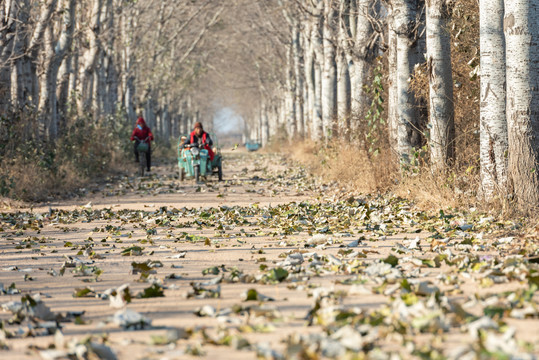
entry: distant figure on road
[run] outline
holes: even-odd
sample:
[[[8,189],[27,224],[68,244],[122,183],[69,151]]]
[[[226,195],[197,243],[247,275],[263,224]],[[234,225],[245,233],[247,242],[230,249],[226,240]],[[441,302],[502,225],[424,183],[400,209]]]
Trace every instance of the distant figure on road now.
[[[151,170],[151,143],[154,139],[150,128],[146,125],[145,121],[141,115],[137,120],[136,125],[132,133],[131,137],[131,141],[135,141],[134,145],[134,149],[135,157],[137,164],[139,161],[139,156],[138,147],[141,142],[148,144],[148,150],[146,155],[147,167],[147,171],[150,172]]]
[[[194,129],[191,133],[189,138],[184,142],[184,145],[193,144],[199,144],[200,147],[205,149],[208,151],[208,155],[211,161],[213,161],[215,154],[212,148],[213,142],[209,134],[203,130],[203,125],[199,122],[194,123]]]

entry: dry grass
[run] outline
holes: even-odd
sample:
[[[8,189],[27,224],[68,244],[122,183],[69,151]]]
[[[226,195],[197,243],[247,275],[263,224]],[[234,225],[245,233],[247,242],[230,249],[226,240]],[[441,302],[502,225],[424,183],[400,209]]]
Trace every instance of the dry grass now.
[[[5,204],[13,204],[18,201],[27,202],[36,202],[49,200],[56,198],[75,195],[77,190],[97,181],[105,176],[117,173],[128,166],[126,160],[128,140],[125,129],[116,129],[106,125],[93,122],[86,118],[75,118],[70,120],[64,132],[55,142],[39,141],[28,135],[37,131],[21,131],[21,124],[36,124],[36,120],[30,114],[14,113],[13,117],[3,119],[2,146],[0,150],[3,165],[0,169],[0,196]]]
[[[325,147],[311,141],[306,141],[295,145],[291,155],[294,160],[298,161],[307,167],[311,173],[322,178],[326,181],[335,181],[355,191],[363,193],[379,193],[384,192],[390,189],[394,180],[395,169],[393,167],[394,162],[391,158],[391,154],[387,151],[383,151],[375,157],[368,156],[367,152],[362,148],[347,144],[335,146]]]
[[[20,156],[13,160],[11,167],[0,170],[0,178],[5,179],[4,188],[5,192],[9,191],[10,197],[16,199],[24,201],[44,201],[61,195],[74,190],[84,184],[84,179],[67,165],[62,165],[53,173],[45,169],[35,162],[30,162],[24,161]]]
[[[354,147],[350,145],[341,146],[337,149],[333,147],[325,147],[311,141],[296,143],[289,154],[290,158],[302,164],[314,175],[319,177],[326,182],[338,182],[341,187],[364,194],[390,194],[413,200],[417,207],[423,210],[436,212],[442,209],[453,209],[468,210],[472,208],[485,213],[492,213],[499,217],[507,219],[513,219],[521,215],[506,197],[500,196],[490,203],[483,202],[478,191],[480,183],[479,173],[472,167],[456,166],[451,169],[436,173],[425,163],[420,163],[415,166],[403,171],[396,165],[396,161],[391,153],[383,149],[380,154],[374,157],[361,148]]]

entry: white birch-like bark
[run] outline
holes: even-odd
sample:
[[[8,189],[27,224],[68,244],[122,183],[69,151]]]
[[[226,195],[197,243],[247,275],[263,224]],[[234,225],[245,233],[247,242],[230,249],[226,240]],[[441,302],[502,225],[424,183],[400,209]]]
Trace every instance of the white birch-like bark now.
[[[429,76],[429,95],[430,139],[429,143],[431,164],[434,169],[441,170],[452,162],[454,155],[454,138],[455,134],[454,123],[453,90],[453,85],[451,63],[450,35],[447,28],[450,15],[446,5],[446,0],[427,0],[427,60]]]
[[[323,126],[322,95],[322,84],[323,58],[323,36],[322,38],[323,30],[323,4],[322,0],[318,0],[316,11],[317,16],[313,18],[315,22],[313,25],[311,33],[311,39],[313,47],[314,58],[313,69],[314,91],[314,105],[311,134],[314,141],[321,141],[324,137]]]
[[[136,12],[132,6],[124,6],[122,9],[122,30],[121,32],[123,49],[122,56],[122,80],[123,104],[129,123],[133,123],[136,121],[135,96],[135,64],[136,60],[134,54],[133,46],[134,40],[134,30],[136,26]],[[186,117],[183,121],[187,121]]]
[[[338,34],[338,45],[336,54],[337,76],[337,108],[338,118],[337,122],[338,128],[338,136],[348,139],[350,135],[349,129],[350,127],[351,101],[351,90],[349,66],[348,60],[345,53],[348,41],[348,29],[350,25],[350,10],[349,1],[342,1],[340,7],[339,25]]]
[[[388,93],[387,106],[388,128],[389,144],[391,149],[394,154],[398,154],[398,103],[397,74],[397,32],[390,30],[394,28],[394,19],[395,15],[393,11],[391,11],[388,17],[388,24],[390,31],[387,32],[388,40],[387,58],[388,64]]]
[[[52,14],[56,8],[57,4],[57,0],[49,0],[41,4],[40,15],[38,21],[35,26],[30,41],[28,49],[29,52],[33,51],[37,47],[39,46],[46,29],[50,24],[50,20]]]
[[[335,0],[324,0],[323,46],[323,63],[322,86],[322,105],[323,131],[324,139],[329,140],[335,132],[335,122],[337,118],[337,79],[336,56],[335,41],[336,43],[337,13],[334,7]]]
[[[508,152],[508,168],[517,201],[522,208],[530,210],[537,209],[539,202],[539,61],[539,49],[537,45],[539,41],[539,2],[526,0],[505,0],[504,30],[506,43],[507,88]]]
[[[349,127],[350,129],[350,119],[351,107],[349,66],[343,51],[339,49],[337,53],[336,61],[337,67],[337,120],[337,136],[348,139],[350,136]]]
[[[413,133],[416,129],[417,113],[414,106],[415,102],[415,98],[413,93],[410,88],[410,80],[416,58],[415,53],[411,48],[416,24],[416,16],[418,0],[393,0],[394,22],[394,30],[397,36],[397,69],[396,73],[397,101],[397,153],[400,161],[408,162],[412,144],[411,140]]]
[[[286,97],[285,102],[286,110],[286,129],[289,139],[295,138],[297,129],[296,126],[296,112],[296,86],[295,81],[294,62],[293,51],[294,53],[294,48],[292,44],[289,44],[287,51],[287,62],[286,85]]]
[[[315,114],[315,108],[314,104],[315,100],[314,73],[314,49],[311,35],[313,24],[308,18],[304,25],[304,61],[304,75],[306,88],[305,92],[306,96],[305,118],[306,123],[305,130],[306,136],[307,134],[313,139],[313,125]]]
[[[276,99],[272,99],[272,103],[270,107],[269,117],[269,121],[268,126],[269,124],[269,129],[270,139],[276,137],[277,135],[279,124],[279,107],[278,102],[280,101]]]
[[[106,115],[110,115],[114,113],[117,96],[117,92],[114,88],[116,79],[115,65],[113,60],[114,54],[115,26],[115,12],[113,0],[106,0],[103,12],[106,26],[105,32],[106,36],[104,40],[104,45],[102,55],[102,68],[100,72],[100,76],[104,82],[100,85],[104,87],[102,91],[103,96],[101,99],[103,113]]]
[[[29,0],[20,0],[11,2],[13,9],[13,19],[15,27],[15,36],[13,40],[12,54],[10,62],[11,80],[11,104],[15,110],[24,109],[34,104],[36,100],[35,96],[36,92],[35,85],[37,77],[34,64],[26,52],[28,47],[28,34],[30,31],[30,7]],[[29,121],[25,121],[21,125],[26,127],[30,127]],[[31,135],[28,131],[24,131],[26,137]]]
[[[58,71],[65,56],[72,43],[74,28],[74,19],[76,0],[63,0],[59,5],[63,15],[61,22],[61,31],[58,40],[55,41],[53,32],[52,23],[46,30],[43,51],[43,73],[40,79],[40,89],[38,109],[41,119],[42,135],[47,137],[51,140],[55,140],[58,136],[58,125],[59,125],[56,90],[58,77]]]
[[[262,146],[266,146],[268,143],[270,134],[269,131],[269,117],[267,105],[264,101],[261,105],[261,142]]]
[[[163,102],[161,114],[162,122],[162,133],[163,139],[166,144],[170,144],[171,132],[169,110],[168,98],[167,96],[163,96]]]
[[[354,32],[354,52],[355,56],[353,70],[354,68],[353,81],[351,85],[352,89],[352,111],[356,113],[359,118],[363,118],[369,106],[369,98],[364,89],[367,84],[368,78],[375,56],[375,52],[373,49],[373,29],[369,17],[374,16],[372,8],[372,0],[357,0],[357,13],[356,28]]]
[[[295,124],[296,126],[295,137],[304,138],[304,79],[302,71],[303,65],[302,49],[301,45],[299,24],[297,20],[294,20],[293,25],[293,50],[294,66],[295,88]]]
[[[10,69],[13,44],[16,37],[17,28],[14,13],[14,3],[10,0],[9,1],[0,2],[0,111],[5,114],[10,107],[11,103],[11,73]]]
[[[503,194],[507,192],[507,155],[508,141],[506,111],[506,91],[505,40],[503,30],[503,17],[504,9],[503,0],[480,0],[480,52],[481,65],[480,134],[481,189],[482,196],[487,200],[491,200],[497,194]]]
[[[99,35],[100,35],[102,28],[101,20],[102,14],[103,0],[92,0],[92,7],[90,21],[85,30],[85,34],[89,45],[87,50],[82,54],[79,78],[80,82],[79,87],[79,97],[80,99],[78,107],[80,112],[85,112],[90,110],[95,98],[95,92],[99,89],[95,86],[94,76],[98,76],[95,72],[96,66],[98,62],[101,48]]]
[[[58,110],[59,122],[58,129],[60,135],[63,131],[67,114],[69,99],[69,83],[70,75],[72,71],[73,54],[68,52],[65,57],[60,67],[58,74],[56,93],[57,100],[58,104]]]

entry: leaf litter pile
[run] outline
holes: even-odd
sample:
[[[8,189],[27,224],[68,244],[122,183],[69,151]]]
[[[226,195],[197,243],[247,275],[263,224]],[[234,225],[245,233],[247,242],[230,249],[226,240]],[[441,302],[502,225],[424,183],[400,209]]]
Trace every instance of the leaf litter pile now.
[[[234,166],[254,161],[254,166],[240,171],[223,183],[180,185],[170,174],[154,175],[148,180],[131,179],[131,190],[146,193],[150,188],[169,189],[176,194],[214,192],[215,201],[202,207],[181,207],[181,197],[175,206],[147,206],[142,210],[84,206],[69,210],[51,209],[47,212],[9,212],[0,214],[1,249],[0,282],[0,358],[84,359],[168,359],[198,356],[243,359],[536,359],[539,353],[539,228],[513,221],[503,221],[476,211],[441,210],[436,214],[420,211],[408,200],[392,197],[361,197],[343,193],[334,185],[322,185],[298,168],[272,166],[281,160],[264,154],[237,158]],[[247,194],[253,203],[236,204],[232,201],[238,193]],[[274,198],[274,202],[257,202],[257,196]],[[152,198],[143,197],[138,202],[151,204]]]

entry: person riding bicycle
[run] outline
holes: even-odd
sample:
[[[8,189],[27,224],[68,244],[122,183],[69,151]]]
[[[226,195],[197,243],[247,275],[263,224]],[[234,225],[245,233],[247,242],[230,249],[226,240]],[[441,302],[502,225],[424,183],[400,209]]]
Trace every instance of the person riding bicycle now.
[[[184,145],[194,144],[198,144],[202,148],[207,149],[209,158],[213,162],[215,154],[212,148],[213,142],[209,134],[203,130],[203,125],[199,122],[194,123],[194,129],[191,133],[189,137],[185,140]]]
[[[141,142],[148,144],[148,150],[146,154],[146,161],[147,171],[150,172],[151,168],[151,143],[154,139],[150,128],[147,126],[145,121],[141,115],[137,120],[136,125],[132,133],[131,137],[131,141],[135,141],[134,145],[134,149],[135,157],[137,164],[139,161],[139,156],[138,147]]]

